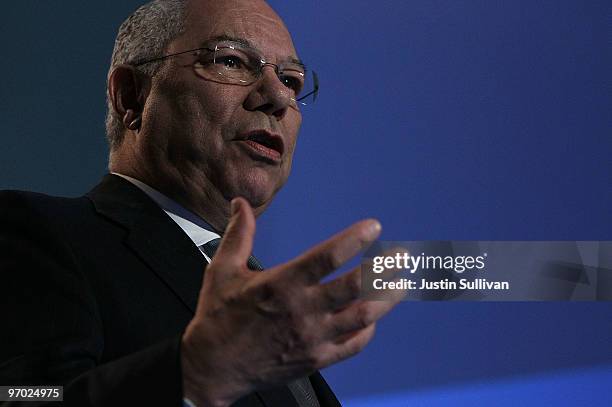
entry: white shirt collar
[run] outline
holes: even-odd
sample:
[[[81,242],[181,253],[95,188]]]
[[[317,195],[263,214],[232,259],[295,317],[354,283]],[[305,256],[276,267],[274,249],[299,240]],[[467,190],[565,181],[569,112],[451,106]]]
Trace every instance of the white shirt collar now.
[[[222,237],[206,228],[212,228],[202,219],[176,202],[144,183],[131,177],[118,173],[111,173],[113,174],[122,177],[139,188],[161,207],[164,211],[189,237],[194,243],[198,247],[202,246],[210,241]]]

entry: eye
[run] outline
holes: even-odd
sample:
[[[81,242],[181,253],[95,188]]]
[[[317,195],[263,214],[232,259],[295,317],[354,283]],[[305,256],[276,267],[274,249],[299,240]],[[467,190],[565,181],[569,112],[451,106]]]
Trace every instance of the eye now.
[[[288,88],[292,90],[297,95],[300,93],[303,87],[303,80],[302,78],[290,75],[282,74],[284,75],[280,75],[280,79],[283,84]]]
[[[218,56],[215,61],[219,65],[223,65],[227,69],[232,70],[245,69],[245,63],[241,59],[241,58],[237,56],[228,55],[226,56]]]

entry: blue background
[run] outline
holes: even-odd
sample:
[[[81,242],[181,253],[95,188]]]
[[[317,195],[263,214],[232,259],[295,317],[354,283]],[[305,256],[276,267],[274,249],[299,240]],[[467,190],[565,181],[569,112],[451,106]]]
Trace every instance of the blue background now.
[[[377,217],[384,224],[383,240],[467,239],[476,240],[612,240],[612,3],[608,1],[506,1],[396,0],[290,1],[276,0],[271,3],[288,24],[301,55],[321,76],[320,101],[305,113],[291,180],[258,224],[257,255],[269,265],[285,261],[362,217]],[[404,303],[378,325],[378,335],[362,354],[323,372],[340,398],[349,406],[562,405],[612,405],[612,303]],[[107,149],[104,137],[105,79],[117,27],[139,2],[63,2],[9,2],[3,7],[0,121],[3,142],[0,151],[0,188],[19,188],[72,196],[83,194],[105,173]]]

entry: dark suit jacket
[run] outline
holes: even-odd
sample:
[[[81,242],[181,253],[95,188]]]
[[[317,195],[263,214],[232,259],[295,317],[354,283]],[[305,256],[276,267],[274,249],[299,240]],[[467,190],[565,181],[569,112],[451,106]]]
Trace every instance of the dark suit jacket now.
[[[0,385],[64,385],[64,405],[87,406],[181,406],[182,398],[179,348],[181,333],[194,314],[206,261],[187,235],[144,193],[120,176],[108,175],[91,191],[81,198],[61,198],[26,192],[0,191],[0,328],[1,332],[0,361]],[[236,406],[292,406],[297,404],[285,386],[251,394],[238,401]],[[320,374],[316,373],[309,377],[322,406],[340,406]]]

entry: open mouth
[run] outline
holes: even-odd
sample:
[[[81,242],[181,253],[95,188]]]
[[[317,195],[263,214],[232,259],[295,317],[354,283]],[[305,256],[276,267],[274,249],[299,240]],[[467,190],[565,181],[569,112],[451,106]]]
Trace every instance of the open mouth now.
[[[258,156],[275,162],[280,161],[284,150],[283,139],[279,136],[268,132],[264,130],[251,131],[242,139],[251,151],[253,153]]]

